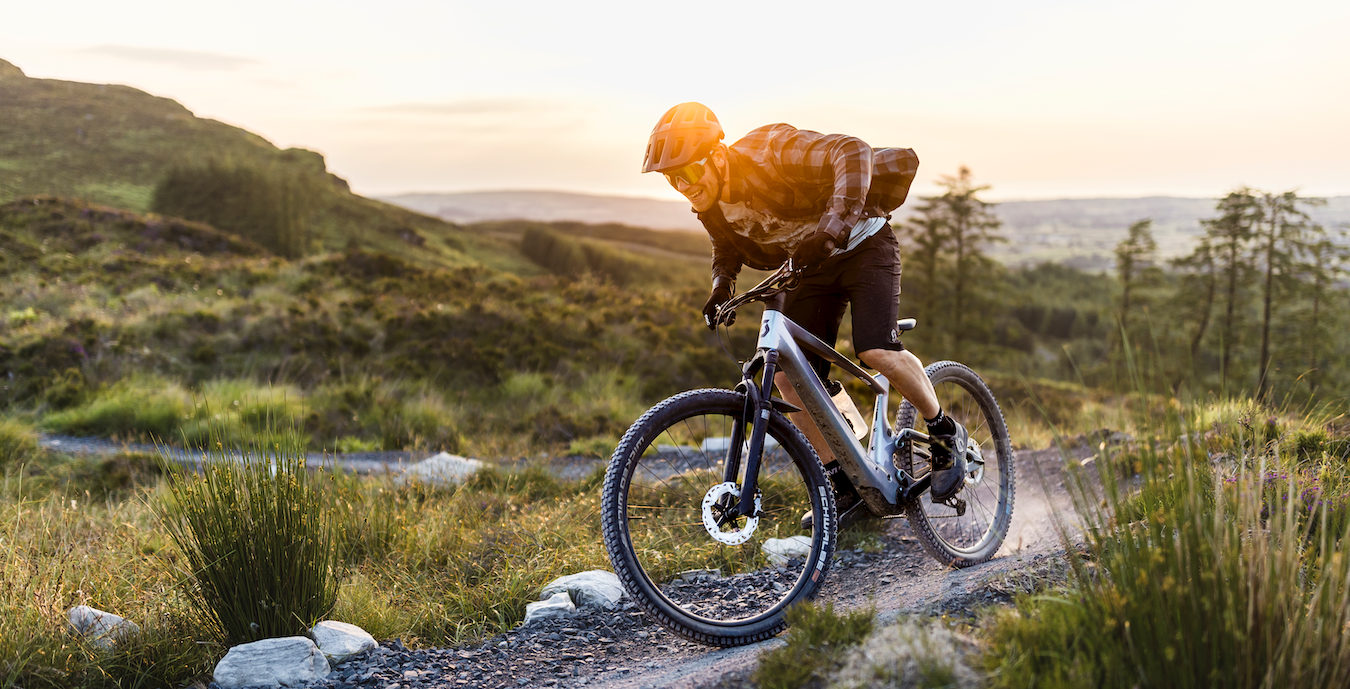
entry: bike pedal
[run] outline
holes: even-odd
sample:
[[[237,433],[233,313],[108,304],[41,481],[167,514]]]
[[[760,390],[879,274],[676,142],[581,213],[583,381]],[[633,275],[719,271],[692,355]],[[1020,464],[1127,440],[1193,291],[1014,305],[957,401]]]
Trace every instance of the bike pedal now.
[[[931,449],[929,444],[918,441],[911,441],[911,453],[917,458],[926,461],[931,461],[932,457]]]

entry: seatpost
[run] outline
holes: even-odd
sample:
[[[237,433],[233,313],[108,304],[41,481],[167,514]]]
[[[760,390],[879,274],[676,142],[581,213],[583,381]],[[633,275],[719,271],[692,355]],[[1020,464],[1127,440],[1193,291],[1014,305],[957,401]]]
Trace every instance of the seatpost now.
[[[765,352],[762,383],[756,406],[751,435],[744,482],[741,487],[740,502],[738,508],[739,514],[746,516],[755,516],[755,494],[757,490],[758,471],[760,466],[768,420],[772,410],[771,394],[778,357],[778,350],[770,349]]]

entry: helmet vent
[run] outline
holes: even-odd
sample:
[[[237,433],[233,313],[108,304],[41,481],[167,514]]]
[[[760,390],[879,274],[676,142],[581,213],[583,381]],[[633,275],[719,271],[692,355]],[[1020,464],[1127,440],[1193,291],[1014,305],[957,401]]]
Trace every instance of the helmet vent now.
[[[664,113],[650,135],[643,165],[643,172],[664,171],[680,168],[708,155],[710,151],[725,134],[715,115],[704,105],[694,102],[676,105]]]

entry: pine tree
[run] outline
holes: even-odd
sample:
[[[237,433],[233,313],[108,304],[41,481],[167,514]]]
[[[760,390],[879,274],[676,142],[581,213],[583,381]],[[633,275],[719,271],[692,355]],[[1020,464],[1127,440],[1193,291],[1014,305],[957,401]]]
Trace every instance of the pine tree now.
[[[1278,286],[1276,280],[1286,281],[1295,273],[1298,256],[1304,249],[1304,235],[1309,223],[1309,215],[1299,207],[1324,204],[1323,199],[1300,199],[1294,191],[1279,194],[1261,193],[1259,197],[1259,220],[1255,223],[1254,236],[1257,244],[1255,257],[1263,270],[1261,341],[1257,377],[1257,399],[1264,400],[1269,390],[1270,336],[1273,304]]]
[[[1309,320],[1301,338],[1308,348],[1308,371],[1305,378],[1311,392],[1317,393],[1323,380],[1321,353],[1330,337],[1323,323],[1329,289],[1341,278],[1346,275],[1346,265],[1350,260],[1350,248],[1346,247],[1347,234],[1344,229],[1336,231],[1332,237],[1321,225],[1312,225],[1309,232],[1310,238],[1305,248],[1308,260],[1302,264],[1304,283],[1311,303]]]
[[[1214,249],[1209,237],[1202,237],[1190,255],[1172,260],[1173,266],[1181,270],[1181,286],[1176,296],[1185,304],[1193,304],[1192,297],[1197,293],[1203,295],[1203,299],[1198,302],[1199,322],[1190,343],[1189,350],[1191,367],[1195,367],[1199,354],[1199,349],[1206,333],[1212,313],[1218,284],[1217,266]]]
[[[950,263],[951,320],[944,324],[953,335],[955,353],[959,358],[966,329],[966,315],[973,305],[973,292],[978,271],[992,269],[993,263],[983,252],[983,247],[992,242],[1005,240],[996,234],[1001,224],[992,211],[993,205],[977,197],[990,186],[975,186],[970,170],[962,165],[955,177],[945,175],[939,178],[939,184],[947,190],[941,196],[924,198],[925,204],[920,210],[928,232],[932,233],[930,241],[935,242]]]
[[[937,326],[932,316],[937,312],[940,290],[938,282],[942,266],[946,232],[937,197],[924,197],[924,202],[917,210],[918,214],[907,219],[899,228],[901,236],[910,245],[904,253],[906,264],[918,277],[916,293],[919,298],[918,316],[921,324]]]
[[[1120,324],[1123,331],[1128,332],[1132,290],[1136,288],[1145,272],[1152,268],[1156,260],[1157,245],[1151,233],[1152,219],[1143,219],[1132,224],[1128,231],[1128,237],[1120,242],[1115,248],[1117,272],[1122,288],[1120,315]]]
[[[1252,190],[1244,187],[1229,193],[1215,207],[1221,213],[1218,218],[1202,221],[1206,231],[1206,238],[1214,252],[1216,264],[1224,286],[1225,315],[1222,323],[1220,366],[1221,386],[1225,390],[1231,367],[1233,351],[1238,338],[1238,311],[1244,277],[1251,272],[1248,250],[1261,214],[1260,203]]]

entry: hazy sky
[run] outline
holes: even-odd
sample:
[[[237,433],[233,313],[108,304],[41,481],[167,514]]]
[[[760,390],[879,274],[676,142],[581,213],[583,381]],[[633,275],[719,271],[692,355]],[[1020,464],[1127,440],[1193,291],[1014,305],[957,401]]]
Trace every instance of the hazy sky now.
[[[1219,194],[1240,184],[1325,195],[1350,193],[1350,2],[1339,1],[927,2],[482,2],[232,0],[226,3],[168,1],[0,0],[0,55],[35,77],[125,84],[178,100],[195,113],[254,130],[278,145],[315,149],[360,193],[502,189],[549,189],[678,198],[657,175],[638,175],[647,134],[666,107],[694,99],[712,106],[733,139],[756,126],[779,121],[810,129],[855,134],[872,144],[914,147],[921,158],[920,193],[964,163],[1001,198]]]

